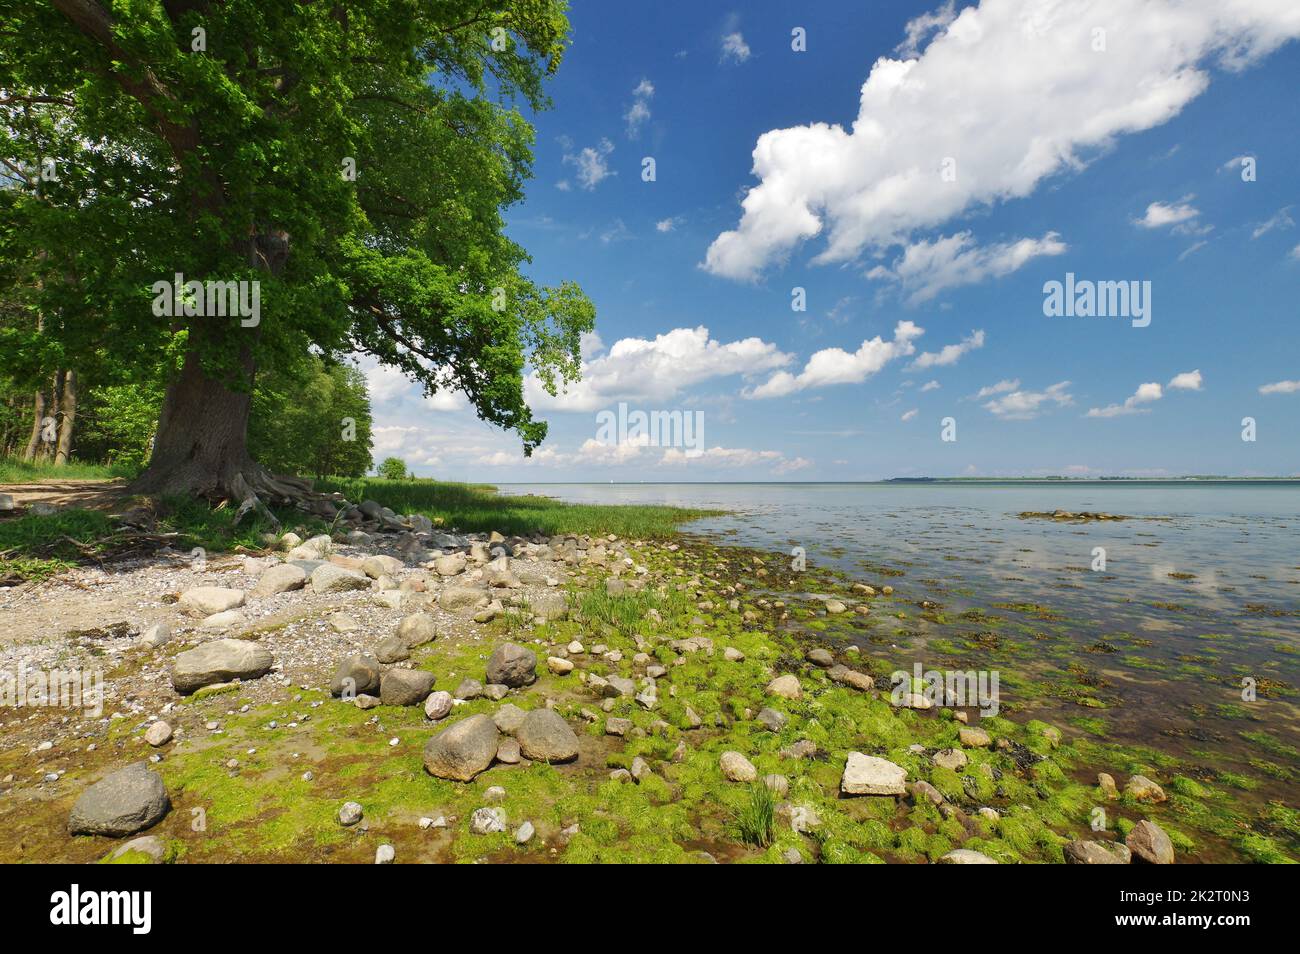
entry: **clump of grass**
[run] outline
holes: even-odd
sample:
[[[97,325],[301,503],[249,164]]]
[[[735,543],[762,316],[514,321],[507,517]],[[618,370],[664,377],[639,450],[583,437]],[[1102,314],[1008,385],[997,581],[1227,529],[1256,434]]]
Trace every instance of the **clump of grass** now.
[[[764,849],[773,843],[776,799],[774,792],[762,780],[751,784],[746,801],[737,809],[735,820],[739,835],[743,842]]]
[[[658,610],[666,619],[686,612],[686,598],[680,591],[672,590],[662,593],[647,589],[631,591],[615,596],[610,595],[602,585],[593,589],[579,590],[575,588],[570,594],[570,602],[576,605],[583,619],[596,624],[612,626],[624,634],[631,635],[643,631],[647,614],[652,609]]]

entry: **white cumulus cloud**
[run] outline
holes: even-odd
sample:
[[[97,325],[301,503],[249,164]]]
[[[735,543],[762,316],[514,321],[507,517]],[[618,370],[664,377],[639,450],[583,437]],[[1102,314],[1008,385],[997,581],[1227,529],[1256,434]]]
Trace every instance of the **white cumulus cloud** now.
[[[1073,397],[1068,393],[1069,381],[1063,381],[1052,385],[1042,391],[1036,392],[1017,389],[986,402],[983,406],[997,417],[1010,420],[1027,420],[1036,417],[1048,406],[1067,406],[1073,403]]]
[[[1275,394],[1287,394],[1300,392],[1300,381],[1294,380],[1285,380],[1263,385],[1258,389],[1260,394],[1264,395]]]
[[[672,329],[651,339],[628,337],[615,342],[607,351],[597,335],[584,338],[581,380],[571,385],[565,393],[549,396],[535,373],[525,379],[525,398],[533,410],[593,411],[619,401],[666,402],[676,397],[685,389],[713,378],[762,373],[786,366],[794,359],[771,343],[752,337],[725,343],[712,339],[706,327]]]
[[[937,352],[925,352],[919,355],[913,362],[911,367],[917,369],[925,369],[933,367],[946,367],[954,364],[964,355],[969,352],[983,347],[985,340],[985,332],[981,330],[976,330],[958,343],[946,345]],[[924,390],[930,389],[928,384]]]
[[[979,246],[973,240],[969,231],[932,240],[909,243],[891,267],[877,266],[868,271],[868,278],[897,281],[907,294],[909,304],[918,304],[931,299],[947,289],[979,283],[989,278],[1002,277],[1015,271],[1037,257],[1061,255],[1069,248],[1054,231],[1039,238],[1022,238],[1015,241]]]
[[[575,177],[582,188],[589,191],[594,190],[604,179],[614,174],[609,167],[608,160],[614,149],[614,144],[607,139],[602,139],[596,146],[584,148],[575,153],[566,153],[562,159],[563,163],[575,167]]]
[[[914,339],[922,335],[924,330],[911,321],[899,321],[895,328],[893,340],[887,341],[880,336],[864,341],[854,353],[838,348],[827,348],[814,353],[808,360],[802,372],[797,375],[787,371],[779,371],[763,384],[743,392],[744,396],[757,399],[779,397],[810,388],[837,384],[858,383],[875,374],[891,361],[915,353]]]
[[[1212,65],[1238,71],[1300,34],[1300,5],[1290,0],[983,0],[950,19],[943,11],[908,32],[914,46],[937,30],[922,53],[906,59],[878,58],[861,88],[858,115],[850,126],[821,122],[764,132],[753,150],[753,172],[759,181],[744,197],[739,225],[716,236],[702,264],[713,274],[751,281],[806,239],[825,238],[815,262],[851,262],[863,252],[907,244],[915,231],[935,228],[973,209],[1031,195],[1047,177],[1078,169],[1121,136],[1167,123],[1208,87]],[[1095,50],[1095,30],[1104,30],[1104,50]]]

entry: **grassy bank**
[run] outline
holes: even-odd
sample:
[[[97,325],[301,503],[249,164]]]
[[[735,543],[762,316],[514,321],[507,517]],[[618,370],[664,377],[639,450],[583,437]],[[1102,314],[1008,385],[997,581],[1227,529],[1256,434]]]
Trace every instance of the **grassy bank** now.
[[[317,482],[318,490],[338,491],[354,502],[370,498],[400,513],[422,513],[438,524],[467,532],[486,532],[494,530],[507,534],[613,533],[621,536],[656,540],[671,536],[682,522],[708,515],[711,511],[658,506],[569,504],[545,497],[500,495],[491,486],[422,480],[383,480],[375,477],[346,480],[333,479]]]
[[[48,516],[22,515],[0,520],[0,586],[49,576],[76,565],[143,553],[164,544],[183,551],[199,546],[210,552],[262,549],[261,536],[273,526],[259,518],[233,524],[234,509],[213,509],[202,501],[169,497],[161,502],[156,525],[148,534],[117,526],[107,513],[70,507]],[[706,515],[708,511],[664,507],[574,505],[547,498],[498,495],[492,486],[417,480],[394,481],[375,478],[325,480],[318,483],[318,490],[343,492],[350,501],[374,500],[402,514],[423,513],[439,527],[466,532],[499,531],[506,534],[614,534],[642,539],[669,538],[681,523]],[[296,510],[280,508],[274,512],[284,527],[309,535],[328,531],[329,524]],[[29,474],[44,473],[37,466]]]
[[[74,461],[68,464],[58,465],[45,461],[27,462],[15,457],[2,457],[0,461],[0,485],[34,483],[49,480],[106,480],[134,477],[135,469],[122,466]]]

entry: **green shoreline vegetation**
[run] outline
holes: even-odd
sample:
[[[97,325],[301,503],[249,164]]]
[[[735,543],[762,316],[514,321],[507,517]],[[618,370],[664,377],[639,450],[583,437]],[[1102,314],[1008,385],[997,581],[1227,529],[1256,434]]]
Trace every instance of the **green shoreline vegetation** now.
[[[438,528],[522,534],[618,536],[651,583],[642,589],[613,585],[605,567],[579,564],[567,587],[568,617],[534,625],[518,611],[501,614],[470,640],[434,640],[414,653],[415,666],[435,674],[435,688],[451,690],[463,676],[481,677],[486,654],[508,639],[538,650],[538,681],[503,700],[527,710],[550,706],[579,731],[581,755],[568,765],[494,766],[467,783],[435,778],[423,769],[420,747],[438,731],[473,715],[495,713],[502,703],[472,698],[441,723],[429,723],[420,706],[361,709],[317,692],[286,686],[282,701],[245,708],[245,688],[195,693],[180,704],[203,719],[221,720],[222,733],[188,741],[157,764],[174,804],[170,815],[148,832],[162,839],[167,861],[372,861],[379,844],[393,845],[398,861],[723,862],[931,863],[960,848],[1002,863],[1061,862],[1071,841],[1123,841],[1144,818],[1164,829],[1180,861],[1293,862],[1300,853],[1300,812],[1281,802],[1245,803],[1259,781],[1240,772],[1213,768],[1209,754],[1182,758],[1154,747],[1108,741],[1101,687],[1078,685],[1038,685],[1002,663],[998,627],[1020,628],[1048,641],[1061,617],[1037,604],[1001,604],[998,611],[1025,617],[1024,624],[972,610],[961,617],[981,632],[942,648],[969,667],[997,665],[1011,694],[1077,692],[1080,716],[1058,727],[1037,719],[1017,720],[1014,703],[978,724],[989,740],[971,739],[951,708],[924,712],[890,705],[888,644],[907,628],[917,606],[891,591],[899,570],[848,574],[812,566],[792,581],[788,556],[695,540],[674,528],[704,512],[656,507],[580,507],[541,497],[502,496],[481,485],[367,479],[323,482],[321,487],[430,517]],[[89,782],[140,753],[138,719],[119,719],[67,775],[59,796],[0,806],[0,855],[10,860],[105,860],[116,842],[65,833],[70,803]],[[113,523],[101,513],[69,510],[0,521],[3,562],[58,560],[70,565],[120,551]],[[172,544],[260,552],[264,525],[235,528],[229,512],[169,501],[154,532],[178,533]],[[850,752],[886,759],[907,772],[906,796],[841,796],[841,775]],[[1296,781],[1295,750],[1264,731],[1240,733],[1257,777]],[[657,704],[648,709],[629,695],[603,699],[582,680],[640,676],[646,666],[662,667]],[[474,834],[470,816],[486,804],[501,808],[509,820],[505,832]],[[586,645],[575,672],[552,672],[544,658],[575,640]],[[366,832],[339,825],[338,808],[349,799],[364,805]],[[732,782],[720,766],[724,753],[740,753],[752,770]],[[26,751],[0,752],[0,778],[22,770]],[[876,680],[874,692],[847,682],[825,659]],[[1137,643],[1128,633],[1099,639],[1097,653]],[[521,845],[511,833],[525,819],[543,836]],[[304,538],[324,525],[281,512]],[[797,690],[780,696],[768,690],[775,677],[793,676]],[[1137,775],[1159,783],[1160,801],[1128,781]],[[943,607],[922,601],[921,615],[944,620]],[[205,812],[206,831],[190,828],[195,809]],[[435,815],[447,821],[430,832],[417,822]],[[1105,831],[1091,830],[1097,807],[1105,812]],[[421,743],[389,747],[389,736]],[[128,851],[116,863],[148,860]]]

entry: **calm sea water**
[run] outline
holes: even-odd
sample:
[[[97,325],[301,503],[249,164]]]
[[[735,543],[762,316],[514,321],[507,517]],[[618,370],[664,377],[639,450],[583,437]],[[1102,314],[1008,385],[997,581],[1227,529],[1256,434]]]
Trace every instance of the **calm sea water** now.
[[[1286,752],[1258,750],[1242,735],[1264,731],[1293,747],[1300,746],[1300,513],[1300,484],[1281,482],[1122,482],[961,483],[581,484],[501,485],[502,493],[532,493],[574,502],[605,504],[663,504],[725,510],[726,514],[689,523],[684,530],[722,542],[786,553],[801,545],[811,564],[834,566],[870,583],[891,583],[903,601],[935,600],[943,614],[926,620],[917,606],[904,606],[906,622],[878,624],[863,647],[904,667],[960,652],[963,664],[999,665],[1066,688],[1072,680],[1094,681],[1104,709],[1081,707],[1063,690],[1045,696],[1022,687],[1019,711],[1095,727],[1104,719],[1106,736],[1190,752],[1223,751],[1243,768],[1254,758],[1294,762]],[[1019,517],[1020,512],[1058,509],[1102,511],[1138,518],[1116,522],[1070,523]],[[996,616],[997,650],[981,661],[974,609]],[[1268,689],[1259,701],[1243,704],[1241,680],[1253,679]],[[1010,610],[1007,604],[1035,604],[1051,611],[1041,616]],[[1105,570],[1093,570],[1097,547],[1105,549]]]
[[[1042,585],[1068,572],[1072,583],[1088,583],[1071,571],[1093,565],[1093,547],[1106,548],[1106,572],[1091,577],[1090,594],[1096,597],[1143,595],[1229,610],[1246,602],[1277,601],[1286,611],[1300,608],[1300,482],[1022,482],[963,484],[864,483],[630,484],[503,484],[503,493],[534,493],[573,502],[611,504],[659,504],[727,510],[729,514],[689,523],[684,529],[760,548],[804,547],[810,556],[850,569],[862,561],[905,564],[922,577],[947,569],[954,556],[975,560],[960,571],[963,578],[995,585],[1010,575]],[[1103,511],[1122,515],[1169,519],[1077,524],[1019,518],[1021,511]],[[1192,582],[1169,574],[1194,574]]]

